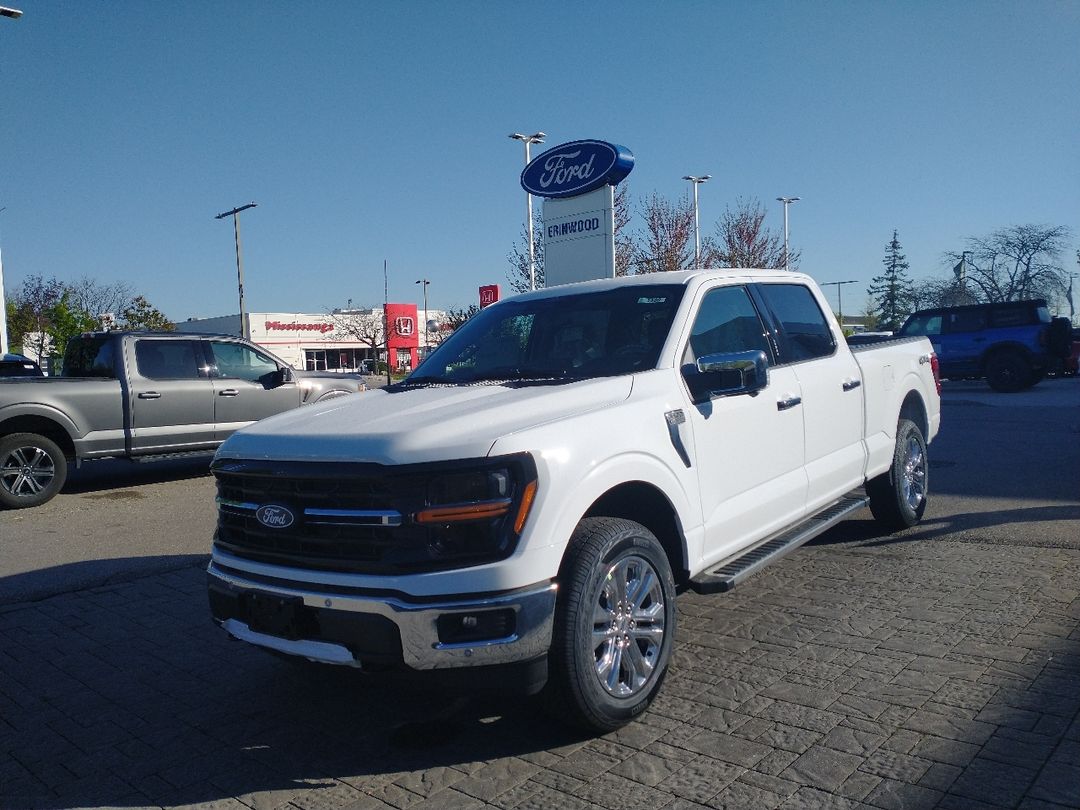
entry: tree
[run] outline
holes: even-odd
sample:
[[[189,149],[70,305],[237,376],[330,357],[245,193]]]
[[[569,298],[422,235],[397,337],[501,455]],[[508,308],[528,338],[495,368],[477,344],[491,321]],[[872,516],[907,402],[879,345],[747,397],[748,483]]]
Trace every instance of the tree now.
[[[123,329],[157,331],[173,331],[176,327],[166,316],[150,304],[144,296],[140,295],[133,298],[129,305],[122,310],[120,325]]]
[[[454,332],[475,315],[480,312],[480,307],[476,304],[471,304],[467,307],[461,308],[452,308],[447,310],[444,322],[444,326],[446,330],[440,342]]]
[[[1052,298],[1067,287],[1068,275],[1060,264],[1060,255],[1072,233],[1068,227],[1027,224],[1003,227],[984,237],[971,237],[967,239],[968,250],[960,253],[950,252],[945,253],[945,262],[954,268],[960,282],[969,286],[978,299],[987,302],[1000,302],[1040,298]]]
[[[384,330],[383,326],[384,314],[382,307],[372,308],[362,308],[356,309],[335,309],[327,315],[334,328],[334,332],[341,340],[352,340],[361,343],[375,351],[385,348],[384,343]]]
[[[530,292],[529,241],[527,227],[523,226],[520,243],[513,247],[507,257],[511,267],[507,274],[508,285],[517,293]],[[542,238],[543,224],[542,212],[534,210],[534,276],[536,289],[541,289],[545,286],[544,259],[544,242]]]
[[[739,198],[734,209],[728,206],[723,215],[716,223],[715,237],[704,240],[702,251],[702,265],[710,267],[761,268],[784,268],[784,246],[782,233],[774,233],[764,225],[766,210],[759,200]],[[800,251],[789,251],[787,265],[794,270],[798,269]]]
[[[969,289],[954,278],[927,278],[911,284],[911,310],[916,310],[964,305],[978,303],[976,298]]]
[[[634,244],[633,253],[637,274],[691,269],[694,263],[693,246],[693,234],[694,218],[692,200],[686,196],[677,202],[673,202],[654,192],[641,206],[641,215],[644,221],[644,235]]]
[[[894,230],[892,240],[886,245],[886,252],[883,262],[885,269],[883,273],[873,279],[867,293],[875,303],[874,309],[879,328],[884,331],[897,331],[911,311],[914,298],[911,279],[906,275],[909,265],[901,249],[897,231]]]
[[[71,305],[96,317],[106,314],[119,315],[135,303],[135,294],[131,285],[125,282],[104,283],[88,277],[83,277],[68,286]]]
[[[13,306],[8,312],[9,343],[13,346],[20,346],[26,354],[40,361],[50,356],[52,339],[49,333],[56,307],[62,300],[65,292],[63,283],[54,277],[47,279],[39,275],[27,277],[10,300]]]

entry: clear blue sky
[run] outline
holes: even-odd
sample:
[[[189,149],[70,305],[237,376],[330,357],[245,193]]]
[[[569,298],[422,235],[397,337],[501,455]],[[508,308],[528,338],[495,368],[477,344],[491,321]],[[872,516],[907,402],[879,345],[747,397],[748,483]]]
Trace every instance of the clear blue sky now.
[[[174,320],[237,312],[232,223],[213,216],[252,200],[260,206],[242,215],[246,300],[250,311],[323,312],[336,306],[381,304],[383,259],[389,263],[391,301],[421,301],[417,278],[428,277],[431,308],[472,304],[479,284],[506,283],[507,255],[524,227],[523,147],[507,134],[544,130],[550,146],[583,137],[626,144],[638,160],[628,181],[632,196],[687,194],[683,174],[713,174],[699,195],[703,234],[740,195],[767,203],[771,228],[783,230],[779,194],[803,198],[790,208],[792,248],[802,250],[802,269],[821,281],[858,279],[844,290],[845,311],[858,311],[895,228],[916,278],[943,274],[942,252],[962,249],[962,239],[1021,222],[1071,226],[1075,235],[1063,261],[1073,272],[1080,235],[1080,2],[622,2],[618,3],[400,2],[84,2],[1,0],[25,11],[21,20],[0,19],[0,233],[7,290],[31,275],[129,282]]]

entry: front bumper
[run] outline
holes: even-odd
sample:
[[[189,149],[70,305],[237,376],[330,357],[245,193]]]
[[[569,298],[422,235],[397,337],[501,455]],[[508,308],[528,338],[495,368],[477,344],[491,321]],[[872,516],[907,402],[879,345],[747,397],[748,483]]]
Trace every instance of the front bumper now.
[[[234,637],[273,650],[321,662],[358,667],[401,664],[419,671],[520,663],[544,656],[550,647],[557,586],[550,581],[507,593],[473,598],[462,597],[438,601],[414,602],[404,598],[320,590],[310,585],[256,579],[211,561],[208,570],[209,594],[213,618]],[[455,640],[446,629],[473,621],[473,627],[493,626],[490,637]]]

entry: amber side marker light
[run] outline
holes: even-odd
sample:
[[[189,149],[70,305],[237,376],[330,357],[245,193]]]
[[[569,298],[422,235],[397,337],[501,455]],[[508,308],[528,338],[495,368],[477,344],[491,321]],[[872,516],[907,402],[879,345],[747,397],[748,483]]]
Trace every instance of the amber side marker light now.
[[[514,533],[519,535],[522,531],[535,498],[537,487],[537,483],[534,479],[527,484],[522,494],[522,500],[520,504],[514,525]]]

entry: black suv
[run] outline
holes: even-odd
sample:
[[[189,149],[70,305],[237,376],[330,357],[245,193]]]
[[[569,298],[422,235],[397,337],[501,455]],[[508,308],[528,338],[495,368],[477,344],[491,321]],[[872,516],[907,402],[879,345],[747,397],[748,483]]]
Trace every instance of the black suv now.
[[[954,378],[985,379],[996,391],[1013,392],[1033,386],[1049,372],[1057,370],[1070,352],[1071,324],[1067,318],[1052,318],[1045,300],[1034,299],[1024,301],[981,304],[923,310],[913,313],[898,332],[898,336],[924,335],[930,339],[939,358],[942,377]]]

